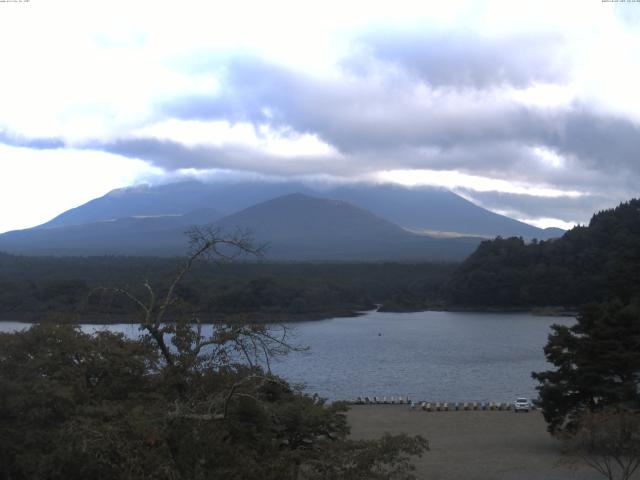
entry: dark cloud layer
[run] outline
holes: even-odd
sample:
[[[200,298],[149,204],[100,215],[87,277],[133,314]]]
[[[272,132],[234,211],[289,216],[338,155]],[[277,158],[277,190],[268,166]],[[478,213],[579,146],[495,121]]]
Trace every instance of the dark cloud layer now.
[[[463,32],[449,32],[438,34],[428,31],[377,31],[361,38],[359,54],[344,62],[345,66],[355,71],[368,71],[380,62],[397,67],[416,76],[422,81],[434,87],[451,88],[474,88],[483,89],[499,86],[528,87],[538,82],[549,83],[563,82],[567,78],[566,65],[568,61],[561,36],[553,35],[502,37],[483,37]]]
[[[562,114],[558,114],[556,122],[550,121],[558,127],[550,130],[547,135],[542,135],[540,139],[544,144],[556,150],[562,154],[570,156],[589,167],[605,171],[625,169],[637,175],[640,171],[640,126],[630,120],[612,115],[600,113],[583,106]]]
[[[374,161],[370,168],[381,168],[374,159],[381,157],[388,167],[455,169],[478,173],[490,173],[494,170],[525,173],[521,170],[523,158],[535,171],[536,167],[528,150],[534,147],[544,147],[566,157],[584,168],[598,171],[625,170],[640,174],[636,151],[640,151],[640,128],[630,120],[599,112],[586,105],[572,105],[553,109],[529,107],[500,99],[430,97],[421,100],[410,80],[389,81],[389,85],[377,83],[366,77],[350,78],[343,82],[317,79],[274,65],[244,59],[228,65],[225,87],[219,95],[184,98],[164,106],[166,114],[186,119],[245,121],[255,125],[268,124],[276,128],[314,134],[347,155]],[[431,155],[420,154],[420,150],[431,150]]]
[[[65,144],[64,140],[59,138],[49,138],[47,137],[33,138],[12,134],[6,131],[0,130],[0,144],[16,147],[22,147],[41,150],[65,148]]]
[[[236,146],[204,148],[179,152],[148,138],[145,150],[119,146],[123,154],[140,156],[170,170],[187,166],[237,168],[273,174],[322,173],[347,176],[369,171],[400,169],[457,170],[464,173],[584,192],[581,198],[532,198],[501,194],[490,199],[487,193],[476,197],[489,208],[514,211],[524,218],[549,217],[565,220],[582,219],[595,208],[636,193],[633,186],[640,184],[640,128],[633,120],[602,111],[583,102],[551,108],[526,106],[499,94],[499,87],[526,87],[539,82],[562,82],[565,78],[561,37],[519,38],[484,40],[463,35],[454,37],[388,33],[365,37],[357,54],[344,61],[342,76],[319,77],[247,56],[234,58],[217,68],[223,70],[222,89],[215,94],[175,99],[161,107],[163,115],[185,119],[220,120],[266,125],[286,135],[313,134],[342,153],[340,158],[308,159],[292,162]],[[546,163],[536,151],[541,148],[562,157],[560,166]],[[614,178],[620,188],[616,193],[610,188]]]
[[[137,158],[151,163],[168,171],[190,168],[203,170],[215,168],[264,173],[283,176],[290,175],[323,174],[329,167],[325,158],[320,157],[288,158],[266,153],[260,150],[242,145],[224,146],[205,145],[187,146],[175,141],[150,138],[125,138],[110,142],[95,142],[85,145],[84,148],[99,150],[132,158]],[[352,172],[341,172],[347,174]]]

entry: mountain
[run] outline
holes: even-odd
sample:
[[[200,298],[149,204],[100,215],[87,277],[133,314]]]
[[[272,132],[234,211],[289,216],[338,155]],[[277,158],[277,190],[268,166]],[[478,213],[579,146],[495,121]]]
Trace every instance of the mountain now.
[[[427,187],[416,187],[410,188],[387,184],[362,184],[321,188],[313,188],[297,182],[277,182],[205,183],[190,181],[152,187],[142,186],[115,190],[104,196],[68,211],[39,227],[65,226],[142,215],[169,215],[182,214],[204,207],[211,207],[224,214],[232,214],[261,202],[292,193],[298,193],[342,200],[368,210],[380,217],[401,227],[419,232],[456,232],[461,235],[496,236],[521,236],[527,239],[535,238],[544,239],[560,236],[563,232],[556,229],[544,230],[486,210],[447,190]]]
[[[0,249],[16,253],[66,255],[91,255],[114,254],[139,255],[182,255],[186,249],[186,239],[183,233],[187,226],[211,224],[227,232],[249,229],[257,244],[268,243],[266,258],[272,260],[319,260],[360,261],[395,260],[430,260],[445,261],[462,260],[476,248],[479,238],[438,239],[412,233],[363,209],[342,201],[312,197],[304,194],[290,194],[262,202],[221,219],[216,218],[217,213],[209,210],[199,210],[183,215],[138,218],[134,217],[60,226],[49,226],[8,233],[0,236]]]
[[[219,220],[215,225],[229,231],[235,228],[249,229],[258,241],[268,243],[267,257],[272,259],[339,260],[459,260],[467,256],[477,245],[479,240],[466,238],[450,239],[436,239],[412,233],[375,215],[368,211],[345,202],[331,199],[323,199],[301,194],[290,194],[261,203]]]
[[[326,192],[326,196],[351,202],[407,229],[420,232],[455,232],[465,235],[474,235],[487,237],[504,236],[502,237],[521,236],[526,239],[538,238],[543,239],[559,236],[557,231],[551,230],[547,231],[482,208],[448,190],[425,187],[414,187],[410,188],[389,184],[371,185],[357,184],[338,187]],[[565,232],[560,229],[559,235]]]
[[[229,228],[240,226],[252,230],[258,238],[272,244],[269,256],[280,259],[415,259],[447,260],[462,259],[479,241],[467,237],[521,236],[526,239],[559,237],[562,232],[557,229],[541,229],[486,210],[449,191],[424,187],[409,188],[390,184],[354,184],[315,188],[295,182],[240,182],[234,183],[189,181],[151,187],[143,186],[119,189],[65,212],[48,222],[35,228],[0,235],[0,249],[14,253],[68,255],[117,254],[144,255],[174,255],[184,253],[186,241],[183,232],[188,226],[208,224],[219,220],[218,226]],[[455,243],[451,237],[462,237]]]
[[[57,226],[49,226],[10,232],[0,235],[0,250],[16,253],[36,255],[176,255],[184,253],[186,245],[184,231],[194,224],[209,224],[219,219],[223,215],[212,209],[201,208],[185,214],[117,218],[113,220],[90,221],[86,223]]]
[[[539,239],[548,239],[559,238],[567,231],[560,228],[554,227],[548,227],[542,230],[547,234],[544,236],[539,237]]]
[[[541,306],[559,306],[576,307],[589,302],[598,302],[613,298],[627,302],[634,298],[640,299],[640,199],[633,199],[614,208],[597,213],[592,218],[588,226],[574,227],[558,239],[527,244],[518,238],[500,239],[482,242],[476,251],[459,266],[447,287],[450,302],[455,305],[472,306],[516,306],[520,307]]]
[[[37,228],[63,226],[142,215],[172,215],[188,213],[200,208],[212,208],[224,214],[231,214],[260,202],[294,192],[310,193],[313,191],[300,184],[292,183],[249,182],[245,183],[204,183],[196,181],[186,181],[156,186],[141,185],[114,190],[103,196],[90,201],[78,207],[65,212]]]

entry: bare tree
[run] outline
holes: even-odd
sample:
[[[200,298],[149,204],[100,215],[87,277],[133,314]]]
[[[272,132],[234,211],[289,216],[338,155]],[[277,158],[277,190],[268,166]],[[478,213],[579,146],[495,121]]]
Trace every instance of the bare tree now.
[[[609,480],[630,480],[640,466],[640,412],[619,407],[609,407],[598,411],[590,411],[584,414],[580,421],[580,428],[573,434],[565,433],[564,438],[570,451],[575,454],[590,467],[597,471]]]
[[[190,270],[200,261],[210,261],[218,265],[245,256],[262,257],[264,245],[255,245],[248,231],[237,231],[231,234],[226,234],[217,228],[209,226],[195,226],[185,232],[190,242],[187,257],[177,270],[172,280],[160,296],[148,278],[143,283],[147,298],[134,294],[130,288],[100,288],[125,297],[138,306],[141,315],[140,328],[158,349],[165,364],[171,368],[187,369],[201,363],[203,353],[209,360],[209,366],[228,364],[230,359],[239,357],[251,367],[261,364],[270,373],[270,358],[300,349],[289,343],[289,330],[281,325],[278,329],[260,324],[249,324],[245,322],[225,323],[213,323],[211,334],[204,336],[201,323],[196,313],[190,317],[168,318],[169,311],[178,304],[176,290]]]
[[[279,332],[265,326],[244,323],[216,324],[205,334],[197,316],[177,315],[178,286],[197,261],[208,258],[219,262],[245,254],[259,255],[246,234],[225,236],[216,229],[200,228],[190,231],[191,250],[170,281],[161,285],[145,281],[142,293],[126,288],[106,289],[127,297],[140,311],[142,339],[128,340],[122,335],[103,332],[93,335],[83,334],[77,327],[44,325],[13,335],[0,335],[2,349],[13,354],[0,356],[0,385],[11,395],[20,395],[26,401],[10,401],[4,409],[10,428],[0,430],[0,457],[9,469],[4,477],[49,479],[53,473],[66,478],[195,479],[209,478],[360,479],[413,479],[411,457],[423,453],[428,447],[423,437],[387,436],[380,440],[350,440],[344,403],[327,404],[316,395],[309,396],[269,372],[269,357],[291,350],[286,329]],[[48,421],[34,423],[33,414]],[[13,381],[17,371],[22,384]]]
[[[227,235],[217,228],[197,226],[186,231],[189,242],[188,255],[161,296],[148,279],[143,282],[146,298],[135,294],[128,288],[103,289],[125,297],[138,306],[141,315],[140,328],[145,334],[144,339],[150,342],[159,352],[164,364],[166,374],[173,376],[176,391],[183,392],[174,404],[171,416],[196,420],[223,420],[227,417],[230,401],[241,397],[257,399],[257,393],[270,384],[282,384],[282,380],[272,375],[270,361],[272,357],[306,349],[292,345],[289,340],[290,332],[285,325],[253,324],[241,321],[226,323],[211,323],[211,333],[205,335],[198,315],[172,317],[170,311],[178,302],[176,292],[181,282],[198,261],[210,261],[219,266],[223,263],[244,256],[260,257],[265,246],[256,246],[247,231],[239,231]],[[187,398],[189,376],[201,369],[228,369],[235,364],[248,366],[249,369],[225,389],[204,399]]]

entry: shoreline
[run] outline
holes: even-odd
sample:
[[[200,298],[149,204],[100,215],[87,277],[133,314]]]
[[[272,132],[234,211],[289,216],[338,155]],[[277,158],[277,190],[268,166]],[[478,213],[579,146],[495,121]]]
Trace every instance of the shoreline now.
[[[467,306],[453,305],[429,305],[418,308],[385,308],[383,304],[377,311],[388,313],[413,313],[433,311],[442,312],[488,313],[529,313],[536,316],[575,317],[578,313],[580,307],[548,306],[532,306],[522,307],[518,306],[508,307]]]
[[[392,309],[386,310],[382,304],[369,310],[339,309],[325,312],[287,313],[249,312],[242,313],[211,315],[199,319],[201,324],[206,325],[218,323],[231,323],[246,322],[260,324],[277,323],[294,323],[308,321],[318,321],[336,318],[355,318],[370,312],[393,313],[446,312],[475,313],[528,313],[535,316],[564,317],[575,317],[578,313],[577,309],[567,309],[563,307],[473,307],[445,306],[429,307],[418,309]],[[45,313],[26,313],[0,314],[0,322],[37,323],[56,323],[102,325],[121,324],[136,324],[141,322],[136,314],[93,314],[83,315],[75,313],[47,312]]]
[[[351,318],[361,316],[372,310],[354,310],[346,309],[327,312],[315,312],[295,314],[287,313],[283,314],[277,313],[252,312],[233,314],[221,314],[213,316],[202,317],[198,319],[202,325],[209,325],[219,323],[231,323],[246,322],[260,324],[277,323],[293,323],[307,321],[319,321],[334,318]],[[0,314],[0,322],[34,323],[54,323],[98,325],[133,324],[141,323],[139,316],[133,314],[107,315],[90,314],[87,315],[49,312],[41,314],[26,313],[10,314]]]

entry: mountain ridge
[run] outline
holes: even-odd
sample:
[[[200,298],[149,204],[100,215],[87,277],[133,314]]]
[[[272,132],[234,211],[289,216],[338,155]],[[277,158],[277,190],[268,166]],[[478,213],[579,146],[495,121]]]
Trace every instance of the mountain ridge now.
[[[339,200],[315,197],[299,193],[294,193],[268,200],[221,219],[213,225],[226,229],[242,227],[250,229],[258,241],[267,241],[270,247],[267,258],[285,260],[300,258],[311,260],[372,260],[376,261],[397,260],[459,260],[467,256],[479,244],[477,239],[438,239],[416,235],[358,206]]]
[[[460,260],[472,252],[478,244],[479,239],[437,239],[414,234],[357,206],[339,200],[314,197],[297,192],[265,201],[219,219],[204,218],[196,213],[174,216],[139,218],[128,217],[112,221],[101,221],[76,225],[51,226],[9,233],[0,236],[0,248],[10,252],[55,255],[81,254],[86,255],[122,254],[131,255],[179,255],[185,252],[187,240],[182,233],[190,225],[211,224],[224,232],[231,233],[236,230],[250,230],[256,242],[270,244],[265,258],[272,260],[334,260],[347,261],[428,260],[449,261]],[[204,212],[213,215],[208,209]]]
[[[63,213],[35,228],[86,223],[90,221],[103,220],[137,215],[170,214],[183,214],[203,206],[213,207],[225,214],[232,214],[261,202],[295,192],[315,196],[328,197],[354,204],[406,229],[446,232],[455,232],[461,235],[492,237],[499,236],[521,236],[527,239],[535,238],[542,239],[558,236],[562,231],[541,229],[482,208],[448,190],[430,187],[407,187],[389,184],[360,184],[313,188],[299,182],[238,182],[234,183],[185,181],[151,187],[134,186],[116,190]]]

